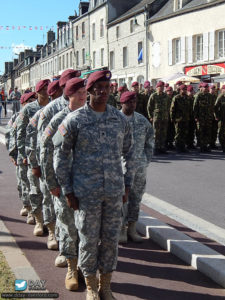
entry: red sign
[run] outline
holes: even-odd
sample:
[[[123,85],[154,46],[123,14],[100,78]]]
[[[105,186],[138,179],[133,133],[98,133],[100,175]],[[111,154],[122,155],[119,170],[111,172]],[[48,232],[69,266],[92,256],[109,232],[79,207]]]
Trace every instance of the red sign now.
[[[224,74],[225,72],[225,63],[217,63],[215,64],[203,65],[197,66],[185,67],[185,74],[191,76],[201,76],[213,74]]]

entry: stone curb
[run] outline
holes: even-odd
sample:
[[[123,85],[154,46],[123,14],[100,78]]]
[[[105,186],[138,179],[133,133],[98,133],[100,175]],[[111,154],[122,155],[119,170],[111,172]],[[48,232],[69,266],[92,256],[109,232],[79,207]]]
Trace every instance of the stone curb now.
[[[142,211],[140,211],[139,219],[137,225],[137,230],[142,234],[151,239],[158,244],[163,248],[181,259],[220,285],[225,288],[225,256],[224,256],[210,248],[191,238],[183,233],[164,223],[155,218],[148,215]]]

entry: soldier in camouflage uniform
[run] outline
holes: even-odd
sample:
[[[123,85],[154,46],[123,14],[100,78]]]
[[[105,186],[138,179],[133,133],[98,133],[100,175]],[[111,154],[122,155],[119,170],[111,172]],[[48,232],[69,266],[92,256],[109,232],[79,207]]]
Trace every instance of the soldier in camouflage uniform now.
[[[136,102],[137,100],[136,107],[136,112],[137,112],[143,115],[144,117],[146,113],[145,104],[144,100],[145,102],[145,100],[142,94],[139,93],[139,83],[136,81],[132,83],[131,87],[132,91],[136,92]]]
[[[30,120],[37,111],[47,104],[49,100],[45,96],[47,89],[47,85],[49,84],[49,80],[42,80],[36,84],[36,91],[40,92],[39,96],[37,100],[25,106],[20,113],[18,122],[17,127],[17,138],[18,156],[19,162],[25,164],[23,165],[28,165],[28,170],[27,175],[30,185],[30,201],[32,209],[32,214],[34,215],[36,223],[34,230],[34,235],[43,235],[42,207],[42,195],[39,184],[39,180],[33,171],[29,162],[27,159],[26,150],[26,143],[25,145],[26,137],[26,130]],[[43,92],[43,97],[41,96]]]
[[[68,290],[78,290],[77,267],[77,251],[78,247],[77,238],[77,230],[75,226],[74,214],[74,210],[67,205],[64,195],[60,193],[60,189],[53,167],[53,156],[54,148],[52,138],[63,120],[69,113],[79,108],[85,104],[87,96],[86,90],[84,85],[85,81],[79,78],[74,78],[67,81],[65,89],[65,94],[69,99],[69,105],[59,112],[53,117],[43,133],[41,141],[41,153],[40,158],[46,183],[48,188],[54,197],[55,203],[57,221],[59,225],[59,242],[60,254],[66,257],[68,266],[68,270],[65,281],[65,285]]]
[[[218,122],[215,117],[215,115],[212,123],[212,132],[211,141],[210,145],[211,149],[217,149],[216,143],[218,130]],[[211,85],[210,88],[210,93],[212,96],[214,105],[215,105],[217,97],[216,87],[215,85]]]
[[[187,96],[187,89],[186,85],[181,85],[179,91],[179,95],[178,95],[173,98],[170,110],[170,117],[172,122],[174,122],[175,126],[175,142],[176,148],[178,152],[189,152],[186,148],[187,137],[188,133],[188,129],[190,118],[192,108],[190,104],[189,100]]]
[[[194,144],[196,128],[196,123],[194,117],[193,109],[194,99],[194,91],[193,86],[189,85],[188,87],[187,85],[187,92],[189,103],[191,108],[190,113],[190,117],[188,129],[187,141],[187,145],[188,149],[196,149],[195,145]]]
[[[48,92],[48,94],[51,98],[51,100],[54,100],[62,96],[63,92],[63,91],[59,84],[59,79],[57,80],[55,80],[48,85],[47,94]]]
[[[200,152],[209,152],[211,151],[210,146],[209,146],[211,142],[212,124],[214,117],[214,107],[212,95],[208,92],[208,84],[204,82],[201,86],[202,91],[198,93],[195,97],[194,103],[193,107],[195,120],[197,124],[197,130],[198,134],[197,135],[200,148]]]
[[[120,86],[118,89],[118,93],[116,97],[116,101],[117,105],[116,107],[119,111],[121,108],[120,98],[122,94],[123,93],[125,92],[125,90],[124,86]]]
[[[144,114],[145,118],[149,119],[147,118],[150,118],[148,116],[147,107],[148,101],[150,97],[153,92],[152,90],[151,92],[151,85],[149,81],[145,81],[144,84],[144,89],[142,93],[141,92],[143,99]]]
[[[140,205],[145,188],[146,184],[146,170],[152,158],[154,143],[154,134],[152,126],[149,121],[139,113],[135,112],[136,104],[136,93],[127,91],[121,97],[122,110],[122,114],[126,117],[131,126],[134,140],[135,156],[136,169],[135,171],[134,180],[129,193],[128,198],[128,202],[124,204],[123,211],[123,222],[120,237],[120,243],[126,243],[128,235],[133,242],[142,242],[143,240],[141,236],[136,232],[136,223],[138,220]],[[128,222],[128,230],[126,226]]]
[[[216,119],[219,123],[219,141],[221,145],[223,151],[225,154],[225,85],[223,85],[221,90],[221,94],[218,97],[215,104],[215,113]]]
[[[54,166],[58,181],[70,207],[77,211],[75,218],[80,240],[79,247],[79,266],[83,273],[87,287],[87,299],[109,299],[113,299],[110,287],[112,272],[116,268],[119,236],[121,223],[121,215],[122,199],[126,185],[126,199],[133,179],[134,165],[131,128],[129,124],[119,111],[110,105],[106,105],[109,92],[109,82],[111,75],[110,71],[105,70],[92,73],[88,79],[86,88],[90,95],[90,103],[76,111],[69,114],[60,126],[53,139],[55,149]],[[125,159],[127,173],[123,175],[121,160],[121,153]],[[96,273],[98,268],[100,272],[99,283],[99,290],[98,292]],[[72,171],[69,166],[71,150],[73,157]]]
[[[155,152],[154,150],[155,155],[167,153],[165,149],[166,140],[167,136],[168,121],[169,117],[169,109],[170,101],[167,95],[163,91],[164,87],[164,83],[162,82],[158,82],[156,86],[156,92],[151,95],[148,104],[147,108],[150,122],[153,122],[153,126],[155,135]]]
[[[170,116],[170,112],[169,111],[168,127],[167,132],[167,136],[166,145],[167,149],[173,150],[174,148],[173,142],[174,144],[175,130],[174,124],[171,120]],[[173,92],[173,88],[169,86],[166,89],[165,93],[166,93],[169,99],[169,107],[171,107],[171,105],[174,93]]]

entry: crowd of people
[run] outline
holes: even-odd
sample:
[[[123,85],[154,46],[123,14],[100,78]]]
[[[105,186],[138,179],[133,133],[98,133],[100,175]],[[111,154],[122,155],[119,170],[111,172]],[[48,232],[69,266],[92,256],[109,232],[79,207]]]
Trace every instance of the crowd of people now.
[[[16,167],[19,195],[23,204],[20,214],[27,217],[27,223],[34,226],[33,232],[34,236],[42,236],[45,227],[48,231],[47,246],[49,250],[60,250],[55,260],[55,267],[67,267],[67,272],[65,276],[65,289],[77,291],[80,279],[84,278],[87,288],[86,300],[99,299],[108,300],[115,299],[110,288],[112,273],[116,268],[117,261],[118,243],[126,243],[128,238],[136,242],[142,242],[143,238],[136,232],[136,223],[138,219],[139,209],[146,183],[146,170],[152,158],[154,146],[154,132],[150,121],[137,111],[139,104],[137,92],[125,91],[120,95],[119,102],[120,110],[110,105],[111,93],[111,72],[107,70],[96,71],[89,76],[87,80],[80,78],[80,72],[72,69],[65,70],[59,79],[52,82],[48,80],[42,80],[36,84],[35,92],[24,93],[20,98],[21,110],[13,115],[7,126],[6,141],[6,146],[12,161]]]

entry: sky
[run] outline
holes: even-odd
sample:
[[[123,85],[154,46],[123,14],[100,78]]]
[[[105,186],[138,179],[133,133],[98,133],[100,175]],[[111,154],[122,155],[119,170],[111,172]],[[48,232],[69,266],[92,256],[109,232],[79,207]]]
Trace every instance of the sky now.
[[[18,57],[18,52],[23,51],[25,46],[34,48],[38,44],[46,44],[46,33],[51,27],[57,33],[57,21],[68,21],[68,17],[75,14],[75,9],[78,14],[78,8],[80,0],[0,0],[1,4],[0,33],[0,75],[4,74],[4,63],[8,61],[13,61],[13,59]]]

